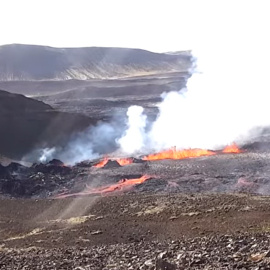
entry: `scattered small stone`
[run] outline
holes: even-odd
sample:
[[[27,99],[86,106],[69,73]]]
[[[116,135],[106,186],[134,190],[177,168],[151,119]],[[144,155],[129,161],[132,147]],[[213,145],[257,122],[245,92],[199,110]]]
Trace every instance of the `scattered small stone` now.
[[[155,265],[153,260],[152,259],[148,259],[150,260],[145,261],[144,265],[150,268],[151,269],[152,267],[153,269]]]
[[[100,220],[104,218],[103,216],[99,216],[93,219],[94,220]]]
[[[258,262],[262,260],[263,259],[265,255],[263,254],[252,254],[251,253],[250,260],[254,262]]]
[[[94,235],[99,235],[103,233],[102,231],[98,230],[97,231],[93,231],[89,234]]]
[[[201,213],[199,212],[190,212],[188,213],[183,213],[180,215],[185,216],[190,216],[190,217],[199,215]]]
[[[158,259],[164,259],[167,255],[168,253],[169,252],[165,251],[163,252],[158,255]]]

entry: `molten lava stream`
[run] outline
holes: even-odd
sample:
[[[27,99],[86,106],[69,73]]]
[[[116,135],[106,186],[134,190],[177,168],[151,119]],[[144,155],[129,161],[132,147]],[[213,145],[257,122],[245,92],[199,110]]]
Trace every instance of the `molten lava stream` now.
[[[140,184],[151,178],[151,176],[147,175],[143,175],[142,177],[133,179],[123,179],[118,182],[118,183],[102,187],[93,189],[90,189],[90,193],[88,194],[102,193],[106,193],[116,191],[121,191],[125,189],[126,187],[130,187],[136,185],[136,184]]]
[[[140,184],[146,181],[152,177],[148,175],[143,175],[142,177],[133,179],[123,179],[118,182],[118,183],[101,187],[93,188],[89,188],[86,190],[82,192],[69,194],[59,194],[59,195],[55,197],[59,199],[75,196],[92,195],[96,194],[105,195],[107,195],[106,194],[118,191],[123,191],[134,186],[135,185]]]
[[[174,148],[158,153],[148,155],[148,156],[143,157],[143,160],[149,160],[147,161],[153,160],[174,159],[182,159],[199,157],[204,156],[209,156],[214,155],[220,153],[220,151],[212,151],[204,149],[192,149],[178,150],[177,151],[175,147]],[[243,152],[234,142],[233,144],[226,146],[222,151],[222,153],[241,153]],[[122,166],[124,166],[133,163],[133,160],[130,158],[116,158],[118,159],[113,159],[111,160],[115,160]],[[109,160],[109,158],[105,157],[102,161],[95,165],[94,166],[94,167],[99,168],[101,168],[105,166]]]
[[[121,165],[122,166],[123,166],[133,163],[133,160],[130,158],[121,158],[123,159],[120,158],[115,160]]]
[[[172,159],[182,159],[198,157],[203,156],[208,156],[213,155],[216,153],[214,152],[209,150],[199,149],[193,149],[179,150],[174,149],[176,148],[171,148],[173,149],[168,150],[158,153],[149,155],[144,157],[143,160],[153,160]]]
[[[234,143],[232,144],[227,146],[221,151],[224,153],[239,153],[243,152],[243,151],[239,149],[237,145]]]
[[[148,156],[143,157],[143,160],[153,160],[174,159],[182,159],[199,157],[204,156],[208,156],[215,155],[221,152],[217,151],[212,151],[204,149],[194,149],[176,150],[176,148],[171,148],[173,149],[166,150],[162,152],[148,155]],[[225,147],[222,151],[222,153],[240,153],[244,152],[240,149],[238,147],[234,142],[232,145],[229,145]]]
[[[94,166],[94,167],[99,168],[101,168],[105,166],[109,160],[106,156],[102,161],[95,165]]]

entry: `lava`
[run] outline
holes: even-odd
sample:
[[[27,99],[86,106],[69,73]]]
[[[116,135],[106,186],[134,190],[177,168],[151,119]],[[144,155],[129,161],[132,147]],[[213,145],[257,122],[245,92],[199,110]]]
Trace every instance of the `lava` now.
[[[101,187],[93,188],[92,188],[88,186],[87,189],[81,192],[69,194],[65,194],[63,193],[59,194],[56,198],[60,199],[61,198],[65,198],[74,196],[93,195],[99,194],[101,195],[105,195],[109,193],[123,191],[128,189],[134,186],[134,185],[141,184],[146,181],[153,177],[149,175],[144,175],[139,178],[129,179],[123,179],[116,183],[117,184],[106,185]]]
[[[122,159],[120,158],[115,160],[121,165],[122,166],[123,166],[133,163],[133,160],[130,158],[124,158]]]
[[[172,148],[172,149],[167,150],[159,153],[153,154],[143,157],[143,160],[153,160],[172,159],[181,159],[198,157],[203,156],[208,156],[213,155],[216,153],[214,152],[209,150],[201,149],[192,149],[180,150],[176,150],[176,148]]]
[[[214,151],[203,149],[188,149],[178,150],[174,147],[168,150],[163,151],[158,153],[151,154],[142,158],[144,160],[149,161],[153,160],[174,159],[181,159],[194,158],[204,156],[208,156],[215,155],[221,153],[239,153],[243,152],[234,142],[233,144],[226,146],[223,150],[219,151]],[[133,163],[133,159],[131,158],[116,158],[111,160],[115,160],[122,166],[124,166]],[[107,163],[109,160],[106,156],[102,161],[95,165],[94,167],[99,168],[104,167]]]
[[[235,144],[227,146],[222,150],[214,151],[203,149],[192,149],[178,150],[174,147],[170,149],[159,153],[151,154],[142,158],[144,160],[148,161],[152,160],[175,159],[181,159],[194,158],[204,156],[210,156],[220,154],[235,153],[239,153],[244,152]],[[116,183],[95,188],[88,186],[87,185],[85,190],[81,192],[68,194],[67,192],[59,194],[56,198],[64,198],[73,196],[94,195],[104,195],[127,190],[131,188],[135,185],[143,183],[152,177],[148,175],[144,175],[139,178],[129,179],[124,178]],[[133,158],[113,158],[112,160],[118,162],[122,166],[127,165],[133,163]],[[93,167],[99,168],[103,167],[107,164],[110,159],[106,157]],[[240,179],[236,185],[252,185],[252,183]],[[168,184],[175,187],[179,184],[172,182]]]
[[[109,160],[106,156],[102,161],[95,165],[94,166],[94,167],[99,168],[101,168],[105,166]]]
[[[151,176],[147,175],[143,175],[143,176],[139,178],[129,179],[123,179],[118,182],[118,183],[102,187],[97,188],[90,190],[91,194],[100,193],[106,193],[116,191],[121,191],[129,187],[133,186],[137,184],[140,184],[151,178]]]
[[[221,151],[214,151],[203,149],[191,149],[177,150],[175,147],[168,150],[161,152],[153,154],[143,157],[143,160],[152,160],[173,159],[182,159],[199,157],[204,156],[209,156],[218,154]],[[234,144],[226,146],[222,151],[222,153],[240,153],[242,152],[235,143]]]
[[[242,152],[235,143],[232,144],[227,146],[221,151],[224,153],[240,153]]]

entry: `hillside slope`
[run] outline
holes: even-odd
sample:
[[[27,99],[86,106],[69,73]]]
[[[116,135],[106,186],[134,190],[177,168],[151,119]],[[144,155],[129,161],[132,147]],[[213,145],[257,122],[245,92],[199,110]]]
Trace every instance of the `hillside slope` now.
[[[58,112],[48,105],[40,101],[38,101],[16,94],[12,94],[8,92],[0,90],[0,154],[16,159],[20,159],[25,155],[36,148],[43,147],[51,147],[57,145],[63,145],[73,133],[84,129],[90,125],[96,123],[96,121],[87,117],[75,114]]]
[[[59,80],[76,79],[81,80],[98,79],[119,78],[162,73],[167,72],[187,71],[190,66],[190,62],[191,56],[186,52],[174,54],[154,53],[147,51],[138,49],[116,48],[91,47],[85,48],[55,48],[43,46],[13,44],[9,45],[0,46],[0,81],[16,81],[39,80]]]

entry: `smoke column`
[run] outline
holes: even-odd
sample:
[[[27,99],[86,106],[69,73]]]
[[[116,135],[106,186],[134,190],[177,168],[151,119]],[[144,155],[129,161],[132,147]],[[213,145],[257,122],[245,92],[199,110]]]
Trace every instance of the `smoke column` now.
[[[116,141],[119,139],[125,130],[124,119],[118,117],[119,119],[113,119],[110,123],[106,123],[100,122],[95,126],[91,126],[87,129],[79,133],[73,134],[68,143],[64,146],[56,146],[51,148],[37,149],[31,152],[23,158],[24,161],[30,161],[34,162],[37,160],[40,162],[45,163],[49,161],[54,158],[59,159],[67,165],[73,165],[79,162],[93,159],[98,158],[102,155],[113,152],[117,149],[118,145]]]
[[[43,163],[47,162],[51,160],[56,150],[56,148],[52,147],[54,148],[46,148],[41,150],[41,155],[39,159],[39,161]]]
[[[129,117],[129,138],[138,137],[140,141],[145,141],[150,151],[157,151],[174,146],[178,148],[204,148],[215,149],[234,142],[243,142],[249,139],[250,131],[260,127],[270,127],[270,108],[269,104],[270,86],[269,74],[270,52],[268,33],[270,21],[267,11],[268,1],[207,1],[208,5],[204,6],[205,1],[197,2],[194,10],[195,20],[200,22],[189,29],[194,34],[193,53],[197,60],[193,76],[189,79],[186,90],[164,94],[163,101],[159,106],[159,114],[157,119],[152,125],[151,129],[147,133],[143,127],[143,118],[141,124]],[[129,153],[133,149],[128,149],[127,144],[120,140],[120,148]],[[213,13],[204,13],[210,2]],[[140,150],[136,146],[136,151]]]
[[[146,119],[146,115],[143,114],[143,108],[139,106],[130,106],[127,112],[128,120],[128,127],[123,136],[117,141],[120,146],[122,151],[128,154],[136,153],[137,151],[141,151],[145,146],[145,141],[146,133],[145,135]]]

